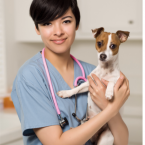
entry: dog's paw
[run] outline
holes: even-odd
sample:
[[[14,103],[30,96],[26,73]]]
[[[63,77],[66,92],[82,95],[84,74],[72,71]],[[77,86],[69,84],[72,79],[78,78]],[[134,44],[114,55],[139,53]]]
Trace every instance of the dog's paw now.
[[[112,94],[106,93],[105,95],[107,100],[112,100],[113,96]]]
[[[113,91],[108,91],[110,90],[106,91],[106,94],[105,95],[107,100],[111,100],[113,97]]]
[[[114,96],[108,95],[106,97],[107,100],[111,100],[113,97]]]
[[[71,96],[67,93],[69,91],[65,90],[67,91],[64,90],[62,91],[57,92],[57,95],[62,98],[66,98]]]

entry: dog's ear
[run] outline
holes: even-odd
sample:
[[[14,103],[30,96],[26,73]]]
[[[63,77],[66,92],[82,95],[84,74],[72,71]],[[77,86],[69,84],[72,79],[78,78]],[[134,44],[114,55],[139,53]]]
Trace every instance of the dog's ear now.
[[[127,40],[130,33],[131,32],[118,30],[116,33],[119,38],[121,43],[125,42]]]
[[[104,33],[104,28],[102,27],[98,28],[97,28],[93,30],[92,28],[92,33],[94,34],[94,38],[97,38],[103,31]]]

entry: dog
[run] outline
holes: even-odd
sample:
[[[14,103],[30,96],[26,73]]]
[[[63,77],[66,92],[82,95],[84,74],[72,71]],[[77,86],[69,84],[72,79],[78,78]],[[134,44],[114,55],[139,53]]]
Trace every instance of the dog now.
[[[119,47],[121,43],[125,42],[128,38],[130,32],[126,31],[123,31],[119,30],[115,33],[104,32],[104,28],[100,27],[92,30],[93,35],[96,40],[95,46],[98,53],[98,66],[88,75],[94,80],[91,75],[91,74],[95,74],[101,81],[102,77],[105,80],[109,81],[107,87],[105,94],[106,99],[110,101],[111,100],[113,100],[113,93],[114,87],[116,83],[120,76],[120,72],[119,65],[118,57]],[[95,145],[113,145],[114,139],[114,138],[106,123],[90,140]],[[64,90],[57,92],[57,96],[64,98],[69,97],[75,94],[81,93],[89,91],[89,82],[87,79],[87,81],[83,83],[79,86],[70,90]],[[92,118],[96,115],[101,112],[101,110],[92,100],[90,94],[90,92],[88,92],[88,104],[87,117],[88,115],[90,120]]]

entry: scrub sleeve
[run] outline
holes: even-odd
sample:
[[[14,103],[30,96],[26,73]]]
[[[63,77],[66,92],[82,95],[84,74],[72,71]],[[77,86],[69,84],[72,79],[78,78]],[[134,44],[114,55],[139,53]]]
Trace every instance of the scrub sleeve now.
[[[53,101],[52,103],[50,99],[49,101],[48,94],[47,95],[45,91],[43,91],[43,86],[36,86],[34,82],[33,84],[31,81],[31,79],[29,80],[23,77],[17,80],[17,86],[16,90],[15,90],[18,96],[18,100],[19,102],[17,105],[15,102],[15,107],[19,106],[20,103],[21,110],[20,108],[21,112],[17,114],[21,114],[21,116],[19,116],[21,123],[22,127],[23,135],[26,136],[34,135],[34,131],[31,129],[42,127],[54,125],[59,125],[59,123],[55,109],[53,107]],[[30,78],[31,78],[35,76],[31,76]],[[15,92],[12,92],[12,96],[13,94]]]

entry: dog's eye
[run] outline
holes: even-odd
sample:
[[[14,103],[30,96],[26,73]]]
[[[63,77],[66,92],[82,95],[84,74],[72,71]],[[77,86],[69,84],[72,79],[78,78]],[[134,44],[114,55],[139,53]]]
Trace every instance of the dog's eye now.
[[[101,42],[97,42],[98,47],[100,48],[102,45],[102,43]]]
[[[110,48],[113,49],[117,48],[116,47],[116,45],[115,44],[111,44]]]

